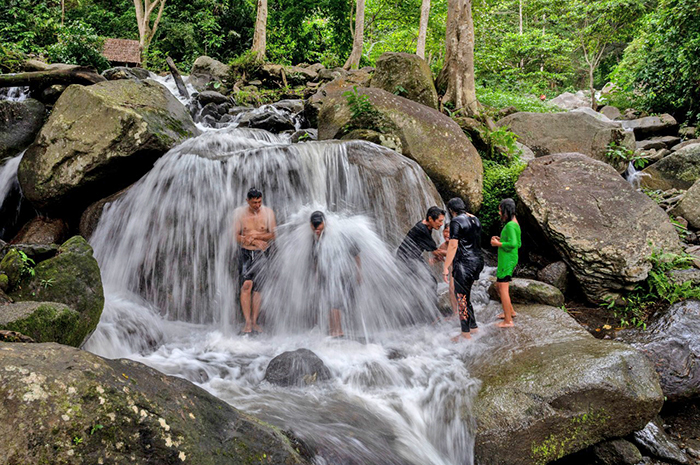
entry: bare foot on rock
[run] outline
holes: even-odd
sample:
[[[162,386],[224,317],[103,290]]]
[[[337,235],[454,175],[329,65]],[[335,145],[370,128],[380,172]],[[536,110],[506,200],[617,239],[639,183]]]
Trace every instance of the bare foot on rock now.
[[[505,321],[497,323],[497,326],[501,328],[513,327],[515,326],[513,322],[506,322]]]

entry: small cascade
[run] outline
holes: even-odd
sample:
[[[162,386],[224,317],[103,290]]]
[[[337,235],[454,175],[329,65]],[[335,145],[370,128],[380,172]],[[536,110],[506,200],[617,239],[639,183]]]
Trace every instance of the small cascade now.
[[[29,96],[29,87],[8,87],[6,88],[0,88],[0,100],[21,101],[26,100]]]
[[[150,71],[149,79],[153,80],[161,84],[167,88],[170,92],[172,94],[185,105],[189,103],[190,99],[185,99],[179,92],[176,84],[173,77],[169,74],[165,76],[160,76]],[[185,86],[190,96],[190,97],[198,91],[187,81],[187,76],[182,76]]]
[[[17,228],[17,223],[21,216],[24,202],[17,176],[17,172],[19,164],[24,153],[24,151],[18,155],[0,162],[0,239],[9,240],[9,235],[15,232]]]
[[[628,166],[623,176],[635,189],[640,189],[641,185],[641,179],[646,176],[651,176],[647,173],[643,173],[642,171],[638,171],[634,166],[633,162],[629,162]]]

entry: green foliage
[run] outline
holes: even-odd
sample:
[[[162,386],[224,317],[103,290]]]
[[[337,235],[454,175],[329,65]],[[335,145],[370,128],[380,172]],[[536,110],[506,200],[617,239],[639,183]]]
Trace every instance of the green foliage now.
[[[369,99],[367,95],[363,95],[359,94],[357,86],[353,86],[353,90],[344,92],[343,95],[347,100],[353,120],[367,116],[373,116],[378,113],[376,109]]]
[[[35,268],[34,270],[35,261],[27,256],[25,252],[20,250],[14,249],[18,254],[20,258],[21,262],[21,276],[35,276]]]
[[[561,111],[558,107],[542,102],[536,96],[524,94],[520,92],[515,92],[492,87],[487,88],[478,85],[476,89],[477,99],[484,105],[496,109],[500,109],[512,106],[518,111],[529,112],[537,112],[544,113]]]
[[[21,66],[25,59],[24,54],[23,54],[15,49],[10,45],[0,44],[0,73],[15,73],[21,70]]]
[[[648,158],[637,155],[633,151],[626,147],[620,145],[613,141],[608,146],[605,155],[613,166],[622,162],[627,163],[632,162],[634,167],[637,169],[642,169],[647,166],[649,162]]]
[[[672,270],[689,268],[693,262],[693,257],[687,254],[664,253],[660,251],[654,251],[649,259],[652,267],[646,280],[635,287],[635,289],[622,299],[622,304],[612,299],[604,306],[613,310],[616,317],[620,318],[621,326],[633,326],[645,328],[647,320],[654,308],[659,305],[672,305],[677,302],[689,299],[700,299],[700,287],[695,286],[690,282],[678,283],[669,278],[669,274]]]
[[[231,68],[231,80],[234,82],[244,76],[248,78],[257,74],[265,62],[257,57],[257,55],[249,50],[248,50],[229,61],[229,65]]]
[[[505,198],[510,198],[517,199],[515,188],[515,184],[526,165],[520,161],[516,154],[507,164],[500,164],[494,161],[487,159],[483,161],[483,199],[479,217],[482,224],[482,231],[487,236],[493,235],[495,229],[500,223],[500,218],[498,212],[498,207],[501,201]]]
[[[51,61],[55,62],[93,67],[99,72],[109,68],[110,64],[108,60],[102,56],[101,52],[104,44],[104,40],[98,36],[92,27],[79,22],[75,22],[59,29],[58,41],[47,48],[47,52]]]

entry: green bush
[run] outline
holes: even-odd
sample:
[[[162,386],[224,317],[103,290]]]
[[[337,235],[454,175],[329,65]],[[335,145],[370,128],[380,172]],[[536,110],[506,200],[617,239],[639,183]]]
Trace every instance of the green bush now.
[[[485,87],[477,86],[476,91],[478,101],[484,105],[495,109],[499,109],[514,106],[518,112],[536,112],[545,113],[562,111],[557,107],[540,101],[537,96],[524,94],[521,92],[513,92],[492,87],[487,88]]]
[[[497,231],[500,221],[498,210],[500,202],[505,198],[510,198],[517,200],[515,188],[515,184],[526,165],[520,161],[517,155],[506,165],[489,160],[483,160],[483,199],[481,208],[479,212],[479,218],[482,224],[482,231],[485,236],[498,235],[500,231]]]
[[[10,45],[0,44],[0,73],[14,73],[19,72],[25,59],[24,54],[18,51]]]
[[[58,38],[58,42],[48,47],[47,51],[51,62],[57,62],[91,67],[95,69],[100,73],[111,66],[109,62],[101,53],[104,43],[104,39],[98,36],[92,27],[78,22],[74,22],[60,29]]]

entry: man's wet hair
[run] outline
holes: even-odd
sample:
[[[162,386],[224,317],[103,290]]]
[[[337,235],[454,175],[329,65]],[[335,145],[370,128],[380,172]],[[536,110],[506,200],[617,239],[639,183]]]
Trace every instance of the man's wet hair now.
[[[263,193],[256,188],[252,186],[247,193],[247,198],[248,200],[262,198]]]
[[[311,214],[310,221],[311,225],[315,228],[314,229],[318,228],[319,226],[325,222],[325,215],[320,211],[315,211]]]
[[[516,207],[514,200],[510,198],[506,198],[501,201],[499,205],[501,212],[501,219],[505,222],[511,221],[515,215]]]
[[[427,210],[426,217],[426,221],[432,219],[433,221],[437,220],[440,216],[444,216],[446,213],[445,211],[436,206],[432,206]]]
[[[453,198],[448,201],[447,206],[448,210],[457,214],[457,215],[468,212],[468,208],[464,201],[460,198]]]

